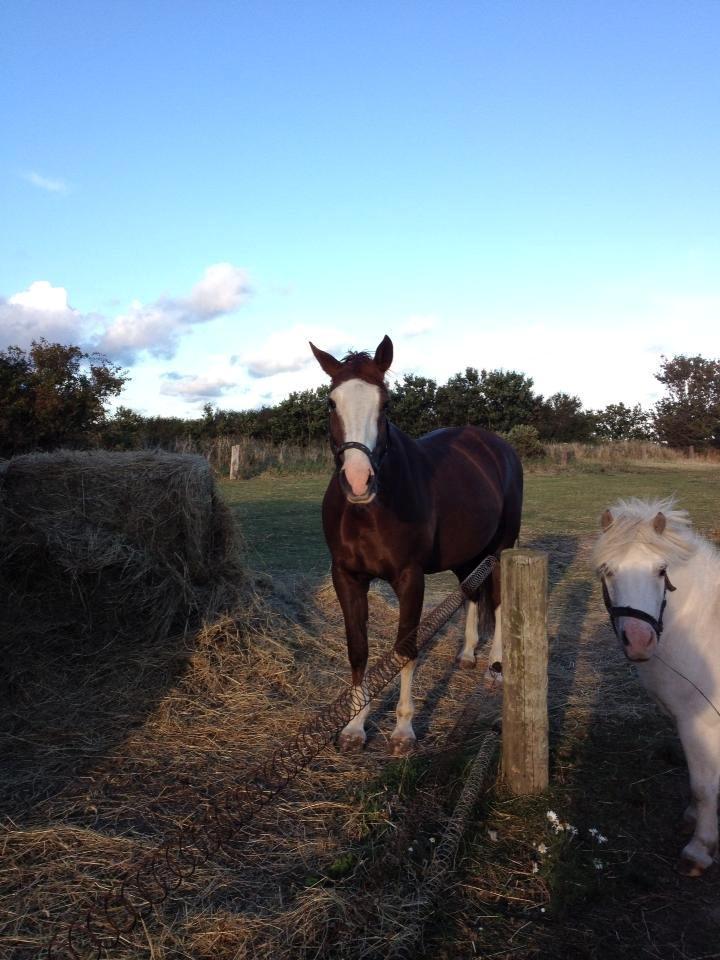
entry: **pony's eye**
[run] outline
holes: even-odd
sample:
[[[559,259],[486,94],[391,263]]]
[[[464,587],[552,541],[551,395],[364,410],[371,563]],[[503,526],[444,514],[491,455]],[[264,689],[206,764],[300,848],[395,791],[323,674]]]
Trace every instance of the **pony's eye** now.
[[[329,411],[330,410],[335,410],[336,406],[335,400],[329,399],[327,403]]]
[[[658,576],[663,578],[666,574],[666,567],[664,567],[658,570]]]

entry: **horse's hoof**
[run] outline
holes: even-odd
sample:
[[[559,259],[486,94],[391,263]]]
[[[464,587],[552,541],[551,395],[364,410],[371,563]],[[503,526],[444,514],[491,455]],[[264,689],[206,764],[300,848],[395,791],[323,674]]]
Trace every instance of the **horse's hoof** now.
[[[694,878],[701,876],[707,868],[688,856],[682,855],[677,868],[679,873],[687,877]]]
[[[344,733],[339,736],[337,744],[339,750],[344,753],[354,753],[362,751],[365,745],[366,739],[364,735],[356,733]]]
[[[464,669],[475,669],[476,665],[476,660],[474,655],[467,657],[461,654],[456,657],[456,664],[459,668]]]
[[[484,677],[487,686],[491,688],[495,687],[496,688],[502,685],[503,681],[502,670],[502,665],[495,663],[489,666],[485,672]],[[499,666],[499,670],[495,668]]]
[[[397,757],[404,757],[409,755],[414,752],[416,745],[416,739],[408,737],[398,737],[396,738],[391,738],[389,749],[392,756]]]

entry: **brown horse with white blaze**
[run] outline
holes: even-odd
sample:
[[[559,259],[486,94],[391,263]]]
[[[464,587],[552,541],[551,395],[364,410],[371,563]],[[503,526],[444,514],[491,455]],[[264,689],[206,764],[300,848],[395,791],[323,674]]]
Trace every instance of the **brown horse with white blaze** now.
[[[351,353],[341,361],[310,344],[317,361],[331,380],[329,399],[329,431],[336,467],[324,497],[322,511],[324,532],[332,557],[332,578],[344,618],[357,714],[339,736],[340,749],[360,749],[367,740],[364,727],[370,704],[362,684],[368,659],[368,588],[375,577],[389,582],[399,599],[399,621],[395,650],[411,659],[401,672],[401,689],[391,747],[393,754],[404,755],[414,747],[412,684],[416,653],[416,633],[422,612],[425,574],[452,570],[461,581],[488,555],[498,556],[503,549],[515,545],[520,527],[523,479],[521,463],[512,447],[494,434],[476,427],[437,430],[414,441],[388,420],[389,393],[384,379],[393,357],[393,344],[386,335],[374,354]],[[500,575],[496,566],[491,579],[468,604],[464,647],[457,660],[461,667],[475,667],[480,602],[495,612],[495,632],[489,660],[498,675],[501,668],[500,605]]]

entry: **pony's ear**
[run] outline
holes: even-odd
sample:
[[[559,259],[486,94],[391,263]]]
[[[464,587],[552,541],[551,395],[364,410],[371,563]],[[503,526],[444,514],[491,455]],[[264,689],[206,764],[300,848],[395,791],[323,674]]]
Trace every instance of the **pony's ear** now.
[[[376,350],[374,360],[381,371],[384,374],[391,365],[393,358],[393,345],[391,340],[386,334]]]
[[[603,513],[601,517],[601,526],[603,531],[606,531],[610,527],[613,522],[613,516],[610,510],[606,509]]]
[[[653,528],[658,535],[661,535],[665,530],[667,521],[665,516],[662,512],[658,512],[653,520]]]
[[[318,348],[310,341],[311,350],[324,372],[332,379],[336,377],[342,368],[342,363],[329,353]]]

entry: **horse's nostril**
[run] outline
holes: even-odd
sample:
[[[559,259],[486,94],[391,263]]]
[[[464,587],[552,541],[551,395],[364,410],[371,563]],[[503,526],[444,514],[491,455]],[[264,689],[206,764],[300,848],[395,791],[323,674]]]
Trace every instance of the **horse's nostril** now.
[[[625,646],[629,646],[630,642],[625,631],[623,630],[621,635],[623,644]]]

